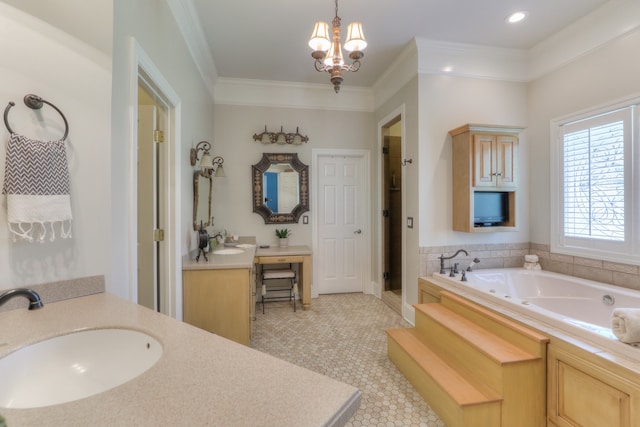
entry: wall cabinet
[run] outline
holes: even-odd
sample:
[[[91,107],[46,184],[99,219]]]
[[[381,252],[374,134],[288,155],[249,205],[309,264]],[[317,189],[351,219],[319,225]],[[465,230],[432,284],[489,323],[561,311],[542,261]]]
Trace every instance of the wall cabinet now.
[[[255,283],[252,269],[207,269],[203,270],[183,270],[183,303],[184,311],[183,316],[185,322],[245,345],[249,345],[251,340],[252,320],[251,302],[254,298]]]
[[[453,229],[457,231],[475,232],[516,231],[517,186],[518,176],[517,166],[518,160],[517,156],[519,140],[519,134],[524,128],[516,127],[489,125],[468,124],[449,131],[452,138],[452,161]],[[500,211],[500,217],[491,221],[476,221],[478,211],[474,200],[476,192],[503,192],[505,197],[497,197],[504,202],[504,209]]]

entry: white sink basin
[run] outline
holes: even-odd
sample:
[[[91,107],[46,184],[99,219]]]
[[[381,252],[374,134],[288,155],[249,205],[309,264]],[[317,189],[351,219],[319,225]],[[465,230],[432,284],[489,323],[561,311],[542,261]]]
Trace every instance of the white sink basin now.
[[[242,253],[245,251],[244,250],[236,248],[227,248],[225,249],[221,249],[213,251],[214,256],[215,255],[229,255]]]
[[[162,346],[157,340],[143,333],[127,329],[94,329],[67,334],[42,341],[20,349],[0,359],[0,408],[33,408],[59,404],[85,398],[106,391],[124,383],[142,374],[154,365],[162,355]]]

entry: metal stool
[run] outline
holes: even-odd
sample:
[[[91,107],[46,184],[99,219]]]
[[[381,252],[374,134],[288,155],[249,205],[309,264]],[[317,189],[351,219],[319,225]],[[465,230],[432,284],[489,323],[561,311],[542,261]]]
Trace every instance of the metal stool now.
[[[289,298],[293,303],[294,313],[296,310],[296,296],[298,293],[296,275],[295,271],[289,263],[289,269],[263,269],[261,280],[262,285],[261,292],[261,298],[263,315],[265,312],[265,300],[272,299],[280,299],[284,297],[268,297],[265,295],[269,292],[289,290]],[[290,284],[279,284],[267,286],[265,282],[270,280],[288,280]]]

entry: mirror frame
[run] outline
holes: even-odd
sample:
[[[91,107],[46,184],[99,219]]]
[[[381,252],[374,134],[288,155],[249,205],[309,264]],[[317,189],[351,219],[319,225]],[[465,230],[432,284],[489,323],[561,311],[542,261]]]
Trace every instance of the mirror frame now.
[[[309,180],[308,165],[306,165],[299,160],[297,153],[263,153],[262,159],[256,164],[252,166],[253,208],[253,212],[258,214],[263,217],[265,224],[276,224],[297,223],[302,213],[309,211]],[[272,164],[280,164],[287,163],[299,174],[299,202],[290,213],[273,213],[263,202],[263,175],[269,168]]]
[[[201,171],[195,171],[193,178],[194,193],[193,200],[193,225],[194,231],[198,231],[200,228],[200,224],[198,224],[198,202],[200,194],[199,193],[199,179],[202,178],[208,181],[209,185],[208,204],[208,210],[207,221],[202,223],[202,228],[207,227],[213,225],[212,222],[212,176],[207,176],[201,173]]]

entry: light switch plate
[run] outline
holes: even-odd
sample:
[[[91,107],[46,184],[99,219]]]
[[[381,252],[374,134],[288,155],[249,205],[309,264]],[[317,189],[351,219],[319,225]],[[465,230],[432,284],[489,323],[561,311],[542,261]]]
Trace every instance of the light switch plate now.
[[[303,217],[303,224],[308,224],[308,217],[309,216],[305,215]]]
[[[411,229],[412,227],[413,229],[413,217],[407,217],[407,227]]]

